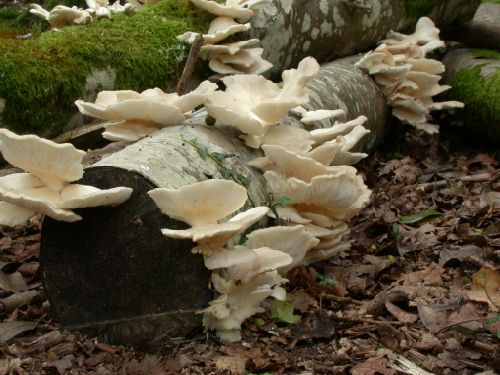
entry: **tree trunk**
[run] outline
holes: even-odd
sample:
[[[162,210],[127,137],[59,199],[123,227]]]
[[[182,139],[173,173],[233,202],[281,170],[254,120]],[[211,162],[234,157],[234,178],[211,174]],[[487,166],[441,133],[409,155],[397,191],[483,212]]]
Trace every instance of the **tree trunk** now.
[[[271,5],[266,6],[262,12],[252,19],[252,29],[248,32],[252,37],[259,38],[265,51],[264,57],[275,65],[268,74],[275,77],[283,70],[296,66],[300,60],[307,56],[313,56],[323,62],[350,55],[369,49],[378,41],[384,38],[389,30],[412,32],[418,18],[425,15],[429,16],[439,28],[459,20],[467,20],[472,18],[481,0],[449,0],[425,2],[418,0],[373,0],[369,1],[357,0],[294,0],[288,1],[274,0]]]
[[[0,39],[0,75],[3,79],[0,88],[0,124],[18,132],[53,136],[83,123],[82,116],[77,112],[73,102],[81,97],[90,102],[100,90],[132,89],[138,91],[157,86],[167,89],[174,89],[186,55],[186,46],[176,40],[175,36],[189,30],[198,32],[207,30],[209,16],[204,12],[193,10],[188,0],[164,0],[128,16],[117,16],[111,20],[102,20],[89,25],[64,28],[58,33],[45,33],[31,40],[21,41]],[[462,19],[470,19],[480,0],[438,0],[421,5],[418,0],[372,0],[369,10],[364,7],[361,0],[273,0],[275,1],[252,20],[253,28],[251,35],[260,38],[269,60],[276,65],[270,73],[277,80],[282,70],[295,67],[302,58],[310,55],[322,62],[364,51],[383,38],[390,28],[401,31],[411,29],[420,15],[430,15],[439,25]],[[208,75],[205,63],[201,61],[196,72],[200,80]]]
[[[463,127],[469,137],[479,141],[484,145],[488,144],[496,148],[500,143],[500,53],[494,51],[467,49],[460,48],[451,51],[444,57],[443,61],[446,67],[446,72],[443,79],[444,83],[448,84],[453,87],[446,93],[446,97],[464,102],[465,106],[462,110],[457,110],[454,116],[454,122]]]
[[[204,123],[206,112],[202,110],[186,125],[166,128],[115,153],[86,169],[82,182],[102,188],[128,186],[134,189],[130,200],[115,208],[97,208],[77,210],[85,220],[73,223],[57,222],[47,218],[43,222],[40,260],[44,286],[57,319],[65,328],[81,330],[92,335],[106,336],[111,341],[129,344],[158,346],[162,341],[174,336],[185,335],[200,325],[200,318],[194,312],[206,306],[211,297],[208,287],[209,274],[203,264],[201,256],[190,254],[193,243],[164,237],[160,228],[185,228],[185,224],[170,219],[161,213],[146,193],[157,186],[175,188],[210,178],[223,178],[219,167],[209,158],[203,159],[190,143],[194,140],[210,152],[218,152],[229,156],[224,162],[227,169],[250,180],[249,195],[254,205],[268,205],[262,175],[246,165],[248,161],[261,155],[260,151],[247,148],[238,137],[240,133],[233,129],[222,125],[207,127]],[[368,118],[367,126],[376,134],[363,148],[373,147],[382,137],[387,110],[384,98],[369,76],[352,65],[353,57],[325,65],[319,75],[308,87],[311,94],[311,108],[345,109],[350,120],[364,113]],[[291,115],[283,118],[283,123],[300,127],[300,121]],[[321,126],[330,126],[329,122],[324,122]]]

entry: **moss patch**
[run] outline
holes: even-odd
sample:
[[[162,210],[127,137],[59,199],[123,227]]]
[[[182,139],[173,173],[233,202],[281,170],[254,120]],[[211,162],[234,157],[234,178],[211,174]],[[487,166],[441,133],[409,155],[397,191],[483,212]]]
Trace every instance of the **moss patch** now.
[[[176,40],[176,36],[186,31],[206,31],[211,17],[207,13],[196,10],[188,0],[163,0],[162,2],[144,8],[131,15],[116,15],[112,20],[102,20],[83,26],[74,26],[65,28],[60,32],[44,32],[37,39],[23,41],[11,40],[0,40],[0,76],[2,80],[0,87],[0,97],[7,101],[1,117],[4,125],[20,133],[34,132],[38,134],[53,135],[62,129],[75,111],[74,101],[83,95],[86,77],[91,73],[92,68],[103,69],[112,69],[116,74],[115,89],[130,89],[138,91],[157,86],[165,88],[168,82],[175,83],[182,69],[189,47]]]
[[[481,131],[485,134],[484,139],[496,140],[500,140],[500,69],[497,69],[486,77],[481,74],[481,69],[485,67],[488,63],[484,63],[459,72],[452,83],[452,89],[449,95],[455,99],[465,103],[464,113],[466,117],[467,126],[476,127],[476,124],[485,124],[484,129],[476,128],[476,132]]]
[[[409,16],[421,17],[431,12],[435,6],[442,2],[442,0],[405,0],[405,7],[406,15]]]
[[[492,50],[484,49],[474,49],[470,52],[475,56],[481,58],[491,59],[496,60],[500,60],[500,52]]]

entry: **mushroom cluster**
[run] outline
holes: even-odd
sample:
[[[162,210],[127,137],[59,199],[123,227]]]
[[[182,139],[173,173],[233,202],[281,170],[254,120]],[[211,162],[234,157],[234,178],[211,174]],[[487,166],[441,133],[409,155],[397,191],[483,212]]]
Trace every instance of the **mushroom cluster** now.
[[[158,88],[148,89],[140,93],[130,90],[108,91],[102,91],[98,93],[95,103],[85,102],[79,99],[75,103],[82,114],[109,121],[104,124],[105,130],[102,134],[104,138],[114,141],[134,142],[166,126],[179,125],[188,119],[194,108],[205,103],[207,99],[219,87],[215,84],[205,80],[194,90],[187,94],[180,96],[175,93],[166,93]]]
[[[252,246],[230,248],[228,244],[235,236],[239,236],[253,224],[262,219],[269,212],[269,207],[255,207],[242,212],[225,221],[227,217],[243,207],[247,199],[247,190],[242,186],[227,180],[212,179],[200,182],[177,189],[160,188],[152,190],[148,193],[162,212],[170,217],[190,224],[191,228],[183,230],[162,229],[163,235],[174,238],[190,239],[198,244],[192,252],[203,254],[206,268],[213,270],[212,279],[215,290],[220,294],[202,312],[204,326],[208,329],[215,329],[222,342],[227,343],[240,340],[241,323],[250,316],[263,310],[260,306],[261,302],[270,296],[284,300],[286,293],[280,286],[286,280],[279,276],[277,269],[292,264],[292,257],[284,252],[267,246],[256,239]]]
[[[0,178],[0,224],[11,226],[23,224],[36,213],[42,213],[54,219],[69,222],[74,222],[83,218],[71,210],[76,208],[93,207],[108,205],[119,205],[128,199],[132,193],[132,189],[124,187],[119,187],[103,190],[90,186],[71,183],[81,178],[83,173],[82,159],[86,152],[78,150],[71,144],[59,144],[31,135],[19,136],[6,129],[0,129],[0,151],[7,162],[25,171],[27,173],[13,173]]]
[[[88,7],[86,10],[75,6],[71,7],[60,5],[55,6],[51,11],[46,10],[38,4],[30,4],[30,13],[31,13],[43,19],[55,28],[60,28],[72,25],[84,24],[104,18],[112,18],[113,14],[121,13],[128,14],[135,10],[136,6],[129,2],[124,5],[121,5],[119,0],[115,1],[111,6],[107,0],[85,0]]]
[[[309,101],[309,96],[305,90],[305,85],[319,72],[320,66],[313,57],[306,57],[299,64],[297,69],[285,70],[282,75],[283,81],[282,87],[256,74],[228,76],[222,79],[226,87],[225,91],[218,91],[213,93],[205,104],[208,114],[224,125],[229,125],[235,127],[243,133],[242,137],[248,146],[254,148],[259,148],[270,129],[279,122],[288,111]]]
[[[349,248],[349,244],[342,239],[349,231],[346,221],[356,214],[367,202],[371,193],[354,167],[350,166],[368,155],[361,153],[353,153],[348,151],[370,132],[362,126],[367,117],[361,116],[347,123],[336,123],[331,128],[319,129],[309,132],[303,129],[280,126],[273,127],[264,139],[261,147],[266,156],[252,160],[250,165],[263,170],[267,185],[267,189],[276,199],[285,199],[290,203],[284,207],[276,207],[274,215],[289,225],[300,225],[319,241],[301,254],[294,258],[293,265],[305,265],[328,258]]]
[[[445,69],[443,64],[437,60],[426,58],[426,54],[444,46],[444,42],[439,40],[439,30],[429,18],[423,17],[418,20],[415,33],[406,35],[391,31],[376,49],[366,54],[356,65],[374,76],[374,80],[378,84],[386,98],[389,105],[393,107],[393,115],[402,121],[430,133],[438,133],[438,126],[427,122],[432,119],[430,111],[463,107],[463,102],[451,101],[434,103],[432,97],[447,90],[450,86],[440,85],[441,74]]]
[[[214,1],[206,0],[191,0],[194,5],[217,16],[210,24],[207,34],[203,34],[203,45],[201,48],[201,57],[209,61],[209,67],[214,71],[221,74],[260,74],[271,68],[273,64],[262,58],[263,48],[254,47],[259,43],[259,39],[254,39],[223,44],[215,44],[236,33],[249,30],[251,26],[250,23],[246,23],[255,13],[259,7],[270,2],[270,0],[226,0],[225,4],[220,4]],[[177,37],[180,40],[192,44],[197,34],[192,32],[187,32]]]

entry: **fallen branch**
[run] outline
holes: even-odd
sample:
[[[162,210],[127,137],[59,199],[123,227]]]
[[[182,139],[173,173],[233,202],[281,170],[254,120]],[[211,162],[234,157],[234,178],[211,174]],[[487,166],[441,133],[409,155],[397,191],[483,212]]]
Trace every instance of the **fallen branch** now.
[[[197,34],[191,46],[189,54],[181,76],[178,82],[176,92],[180,96],[185,94],[187,85],[194,71],[195,65],[198,60],[203,42],[204,40],[202,34]]]
[[[493,173],[484,173],[473,175],[469,175],[453,179],[448,179],[419,184],[417,185],[408,186],[405,190],[415,189],[424,193],[428,193],[438,188],[442,188],[458,182],[480,182],[491,181],[497,178],[500,173],[498,171]]]

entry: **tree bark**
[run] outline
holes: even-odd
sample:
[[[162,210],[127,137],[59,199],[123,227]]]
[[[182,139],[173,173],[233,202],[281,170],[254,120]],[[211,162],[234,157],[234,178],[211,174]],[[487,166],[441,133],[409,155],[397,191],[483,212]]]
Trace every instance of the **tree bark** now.
[[[273,77],[279,76],[281,71],[297,65],[300,60],[307,56],[313,56],[321,62],[329,61],[370,49],[378,41],[384,38],[388,31],[412,32],[418,18],[425,15],[429,16],[439,28],[457,21],[471,19],[480,3],[480,0],[450,0],[436,1],[429,5],[422,5],[416,0],[319,0],[315,1],[305,0],[275,0],[267,6],[255,17],[251,20],[252,26],[248,34],[261,40],[261,46],[265,49],[264,57],[275,65],[267,74]]]
[[[85,220],[73,223],[57,222],[47,218],[43,222],[40,260],[44,285],[56,318],[65,328],[81,330],[92,335],[106,336],[110,341],[136,345],[157,346],[170,337],[188,334],[200,324],[200,317],[193,312],[204,308],[212,297],[208,289],[209,272],[204,267],[201,256],[190,254],[193,243],[163,237],[160,228],[186,228],[184,224],[171,219],[161,213],[146,192],[157,187],[175,188],[211,178],[223,178],[219,167],[208,157],[204,159],[190,143],[194,139],[200,146],[206,146],[209,153],[218,152],[229,156],[224,162],[227,169],[250,180],[249,195],[254,205],[268,205],[262,174],[247,166],[247,162],[261,155],[260,151],[247,148],[238,137],[240,133],[224,125],[204,126],[206,111],[199,111],[189,124],[166,128],[115,153],[86,169],[82,182],[102,188],[128,186],[134,189],[130,200],[115,208],[106,207],[77,210]],[[382,137],[387,110],[384,98],[369,76],[352,65],[354,57],[325,65],[316,79],[309,84],[308,89],[311,94],[311,109],[329,109],[344,108],[350,120],[364,113],[368,118],[367,126],[377,135],[364,145],[362,149],[373,147]],[[300,121],[292,116],[286,116],[282,123],[300,127]],[[317,126],[330,126],[329,120]]]
[[[443,82],[453,87],[446,93],[446,97],[464,102],[465,108],[456,111],[453,120],[464,129],[470,138],[479,141],[484,145],[490,145],[497,148],[500,142],[500,53],[492,51],[459,48],[451,51],[444,57],[443,62],[447,68],[443,78]]]

